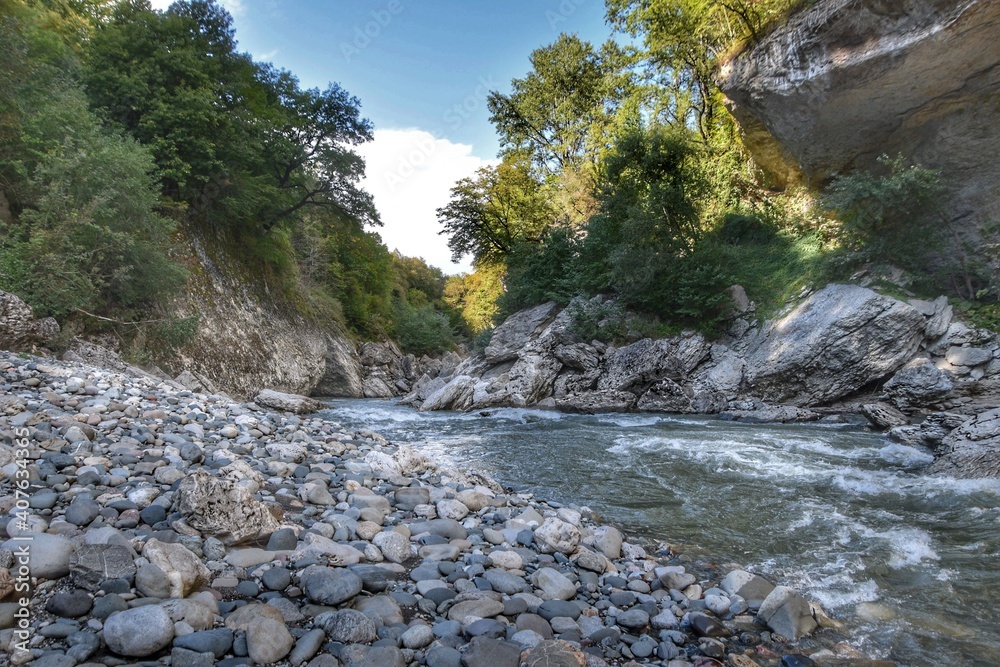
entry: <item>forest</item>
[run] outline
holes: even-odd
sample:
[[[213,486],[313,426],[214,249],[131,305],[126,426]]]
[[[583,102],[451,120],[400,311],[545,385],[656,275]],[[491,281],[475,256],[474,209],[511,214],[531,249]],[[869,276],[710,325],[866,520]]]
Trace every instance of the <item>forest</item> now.
[[[232,17],[213,0],[180,0],[161,13],[144,0],[2,0],[0,12],[0,288],[18,294],[41,315],[56,316],[69,332],[99,330],[111,323],[150,323],[147,337],[158,345],[183,344],[186,323],[169,318],[169,301],[183,289],[193,263],[186,251],[192,241],[225,253],[247,276],[313,319],[337,321],[362,340],[393,338],[405,351],[431,355],[486,336],[499,319],[519,309],[549,300],[577,303],[580,333],[609,340],[663,334],[688,326],[715,333],[729,314],[728,286],[740,284],[766,315],[807,286],[849,276],[863,265],[891,265],[909,272],[914,292],[950,292],[982,323],[998,325],[998,278],[978,247],[940,257],[947,230],[936,197],[946,185],[938,172],[886,155],[879,171],[850,173],[813,187],[773,189],[750,157],[712,77],[720,64],[800,5],[797,0],[721,3],[714,0],[607,0],[607,23],[625,39],[596,46],[567,33],[531,53],[531,71],[488,96],[489,111],[503,148],[498,163],[456,183],[438,217],[455,257],[472,256],[475,272],[450,278],[423,261],[388,251],[378,234],[379,216],[370,195],[359,186],[366,167],[354,149],[372,138],[373,126],[363,116],[360,101],[334,82],[324,89],[304,88],[293,74],[238,51]]]

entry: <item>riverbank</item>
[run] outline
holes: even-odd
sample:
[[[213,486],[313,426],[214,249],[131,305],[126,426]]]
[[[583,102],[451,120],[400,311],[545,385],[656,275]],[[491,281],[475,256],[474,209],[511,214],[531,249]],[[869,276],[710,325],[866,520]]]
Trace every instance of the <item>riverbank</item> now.
[[[811,632],[826,616],[796,593],[729,566],[697,567],[685,557],[632,541],[613,527],[596,524],[581,511],[506,490],[484,476],[443,470],[410,448],[394,446],[372,431],[348,432],[325,418],[279,413],[223,397],[191,393],[151,377],[135,377],[76,364],[0,354],[0,430],[5,434],[2,499],[9,541],[4,544],[9,577],[0,574],[2,643],[14,664],[119,666],[136,659],[179,665],[272,663],[321,666],[338,664],[503,666],[520,664],[696,664],[777,665],[784,656],[812,653],[818,664],[863,664],[834,629],[820,630],[787,643],[779,636]],[[29,596],[20,591],[21,548],[28,544],[33,587]],[[25,478],[25,497],[14,494]]]

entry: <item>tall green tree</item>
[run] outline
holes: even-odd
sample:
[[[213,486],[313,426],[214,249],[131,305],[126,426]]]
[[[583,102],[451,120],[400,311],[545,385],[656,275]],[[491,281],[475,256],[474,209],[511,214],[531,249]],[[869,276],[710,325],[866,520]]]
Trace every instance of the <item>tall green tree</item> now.
[[[594,166],[607,138],[605,131],[611,116],[624,96],[620,88],[628,85],[621,69],[625,58],[612,41],[599,52],[589,43],[574,35],[563,34],[551,45],[535,50],[530,57],[532,69],[525,77],[511,81],[511,93],[506,95],[496,91],[491,92],[488,99],[491,120],[497,129],[503,150],[526,153],[544,175]]]
[[[451,190],[451,199],[447,205],[437,210],[438,219],[444,229],[440,233],[449,235],[448,245],[456,262],[467,255],[472,255],[475,264],[503,263],[519,244],[538,242],[546,228],[552,223],[555,214],[545,191],[531,173],[530,166],[525,158],[511,155],[496,166],[483,167],[474,176],[460,180]]]

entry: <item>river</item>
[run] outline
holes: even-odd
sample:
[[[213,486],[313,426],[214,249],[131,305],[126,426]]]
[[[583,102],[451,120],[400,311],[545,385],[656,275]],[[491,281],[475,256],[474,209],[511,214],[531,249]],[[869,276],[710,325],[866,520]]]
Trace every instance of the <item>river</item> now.
[[[325,415],[349,428],[372,428],[396,443],[408,443],[449,466],[479,469],[514,489],[533,491],[540,498],[589,507],[604,519],[635,534],[667,542],[684,553],[734,562],[801,591],[849,626],[853,643],[871,656],[894,660],[903,665],[1000,666],[1000,484],[997,480],[960,481],[920,475],[920,469],[932,460],[928,451],[895,444],[853,425],[743,425],[712,418],[642,414],[571,415],[537,410],[502,409],[485,415],[441,412],[423,413],[383,400],[332,400]]]

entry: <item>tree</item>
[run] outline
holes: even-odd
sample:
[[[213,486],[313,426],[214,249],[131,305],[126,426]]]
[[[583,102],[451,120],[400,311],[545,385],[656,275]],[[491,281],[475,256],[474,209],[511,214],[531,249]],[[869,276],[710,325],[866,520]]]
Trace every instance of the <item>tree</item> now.
[[[449,234],[448,246],[452,251],[454,262],[471,253],[476,265],[502,262],[519,243],[537,243],[544,231],[554,219],[554,212],[540,185],[532,176],[526,159],[510,156],[499,165],[482,168],[473,177],[460,180],[451,190],[451,200],[446,206],[437,210],[437,216],[443,227],[441,234]]]
[[[594,165],[604,140],[603,130],[622,95],[618,87],[624,85],[621,75],[621,52],[610,42],[600,54],[588,43],[574,36],[563,34],[551,45],[534,51],[530,58],[533,70],[524,78],[512,80],[509,96],[493,91],[487,99],[492,121],[497,128],[504,151],[526,153],[544,175]]]
[[[262,227],[268,230],[305,206],[322,206],[331,208],[336,214],[355,219],[365,224],[381,225],[372,197],[357,186],[364,175],[364,160],[348,148],[373,139],[371,122],[360,117],[360,102],[335,83],[322,92],[317,89],[300,90],[297,80],[290,73],[267,66],[261,66],[260,80],[266,88],[270,104],[276,108],[264,142],[263,151],[277,191],[277,205],[272,204],[262,214]]]
[[[823,200],[824,206],[835,213],[841,222],[840,235],[843,245],[862,259],[895,264],[907,269],[919,269],[923,257],[936,237],[940,236],[945,218],[939,202],[943,192],[939,171],[914,165],[908,167],[902,155],[892,159],[883,155],[879,160],[882,173],[860,170],[833,179]]]
[[[664,277],[672,273],[672,266],[677,259],[690,254],[701,233],[700,221],[696,204],[700,189],[690,163],[692,148],[684,130],[655,127],[648,130],[638,129],[629,132],[618,141],[615,151],[606,159],[600,213],[592,219],[582,253],[587,286],[596,291],[612,288],[630,304],[655,312],[667,299]]]
[[[716,132],[731,132],[732,121],[724,110],[722,97],[714,83],[714,77],[721,59],[734,45],[749,40],[756,40],[767,23],[799,4],[801,0],[607,0],[608,20],[615,28],[644,39],[647,57],[651,66],[650,74],[661,97],[658,107],[672,122],[696,129],[704,142],[708,142]]]

